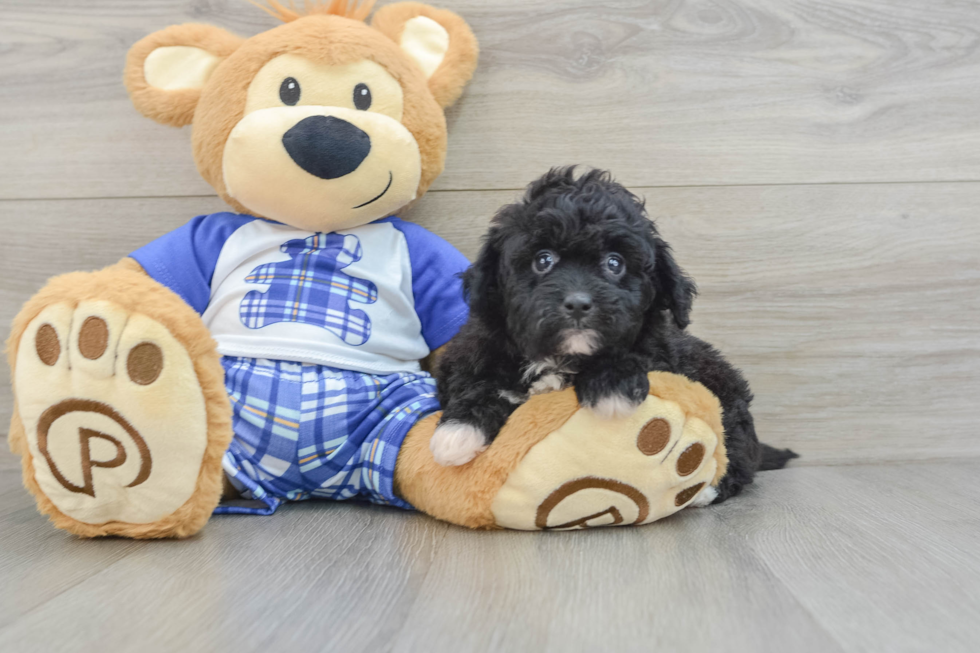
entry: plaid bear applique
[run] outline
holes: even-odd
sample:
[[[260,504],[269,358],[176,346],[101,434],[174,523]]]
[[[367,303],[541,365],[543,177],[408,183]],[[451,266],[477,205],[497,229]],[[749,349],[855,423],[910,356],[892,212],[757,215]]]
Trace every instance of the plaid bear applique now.
[[[256,329],[280,322],[300,322],[319,326],[333,333],[349,345],[358,346],[367,342],[371,334],[371,321],[363,310],[351,308],[350,303],[372,304],[377,301],[378,293],[375,284],[343,273],[342,269],[362,258],[362,249],[358,238],[352,234],[318,233],[307,238],[290,240],[280,247],[281,251],[291,256],[290,260],[257,266],[245,279],[247,283],[270,284],[266,291],[255,290],[247,293],[240,306],[240,319],[247,328]]]

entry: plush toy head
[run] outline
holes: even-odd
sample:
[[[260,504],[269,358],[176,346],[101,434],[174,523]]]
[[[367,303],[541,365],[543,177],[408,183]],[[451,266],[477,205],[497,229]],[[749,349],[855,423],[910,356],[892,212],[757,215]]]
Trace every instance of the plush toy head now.
[[[363,21],[374,2],[332,0],[329,5],[306,2],[303,13],[270,0],[266,10],[285,24],[245,40],[213,26],[194,24],[177,25],[149,35],[130,49],[124,78],[134,105],[141,113],[161,123],[176,126],[193,124],[193,154],[201,174],[234,209],[312,231],[329,231],[356,226],[391,214],[424,193],[443,168],[446,146],[446,127],[443,109],[455,102],[476,66],[477,42],[467,24],[454,13],[411,2],[389,5],[376,12],[370,27]]]

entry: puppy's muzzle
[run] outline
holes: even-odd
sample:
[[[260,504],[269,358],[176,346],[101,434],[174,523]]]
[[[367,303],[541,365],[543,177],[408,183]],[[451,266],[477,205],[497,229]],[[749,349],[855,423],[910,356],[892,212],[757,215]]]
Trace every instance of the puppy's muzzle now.
[[[349,174],[358,168],[371,151],[371,143],[369,134],[347,121],[333,116],[316,115],[302,119],[282,136],[283,145],[294,162],[305,171],[321,179],[335,179]]]
[[[593,307],[593,301],[590,294],[582,292],[575,292],[566,296],[563,303],[563,309],[566,315],[574,321],[578,322],[588,317]]]

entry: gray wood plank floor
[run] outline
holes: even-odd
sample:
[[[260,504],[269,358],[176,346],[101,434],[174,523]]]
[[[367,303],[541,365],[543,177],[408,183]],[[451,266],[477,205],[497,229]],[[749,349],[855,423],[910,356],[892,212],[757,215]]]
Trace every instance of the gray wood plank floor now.
[[[763,474],[743,496],[720,506],[686,511],[651,526],[572,533],[474,533],[412,513],[355,504],[311,503],[288,506],[272,517],[218,517],[196,538],[179,542],[80,541],[51,528],[4,474],[0,494],[9,509],[0,515],[0,651],[34,652],[139,650],[146,651],[551,651],[830,652],[975,651],[980,640],[980,509],[973,491],[980,460],[959,462],[795,468]],[[0,458],[8,470],[14,459],[5,453]]]

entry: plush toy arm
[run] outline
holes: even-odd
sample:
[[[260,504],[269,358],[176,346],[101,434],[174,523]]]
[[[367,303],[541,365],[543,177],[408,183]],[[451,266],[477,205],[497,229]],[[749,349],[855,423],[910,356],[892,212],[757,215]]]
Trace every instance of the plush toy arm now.
[[[208,215],[197,216],[175,230],[164,235],[132,253],[131,257],[137,261],[149,276],[176,293],[199,314],[203,313],[210,301],[212,277],[224,244],[236,230],[257,219],[251,216],[220,213]]]
[[[403,235],[408,252],[411,265],[414,307],[421,326],[421,334],[431,351],[438,350],[457,334],[467,319],[468,308],[463,291],[461,275],[469,266],[469,262],[451,243],[420,226],[397,218],[388,218],[384,221],[389,223]]]

